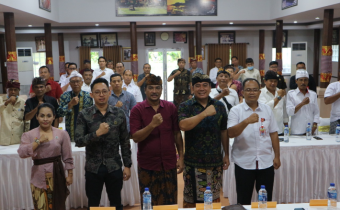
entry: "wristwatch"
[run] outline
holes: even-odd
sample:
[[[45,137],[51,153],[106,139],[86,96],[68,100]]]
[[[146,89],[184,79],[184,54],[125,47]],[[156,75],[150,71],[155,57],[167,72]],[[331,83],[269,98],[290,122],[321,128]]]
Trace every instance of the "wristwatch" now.
[[[34,141],[39,145],[40,145],[40,141],[41,140],[37,139]]]
[[[280,100],[283,98],[281,96],[277,96],[277,99]]]

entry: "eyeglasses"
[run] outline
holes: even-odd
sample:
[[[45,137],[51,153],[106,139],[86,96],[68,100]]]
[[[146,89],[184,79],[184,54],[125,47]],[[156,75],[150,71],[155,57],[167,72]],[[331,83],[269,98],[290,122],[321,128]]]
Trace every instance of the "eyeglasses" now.
[[[77,80],[73,81],[70,81],[71,84],[78,84],[82,82],[81,80]]]
[[[103,96],[104,94],[104,96],[108,94],[110,92],[108,90],[105,90],[101,91],[97,91],[93,92],[94,94],[98,96],[102,94]]]
[[[258,92],[259,90],[260,89],[256,88],[253,89],[248,88],[243,91],[248,92]]]
[[[67,68],[70,70],[77,70],[77,68]]]

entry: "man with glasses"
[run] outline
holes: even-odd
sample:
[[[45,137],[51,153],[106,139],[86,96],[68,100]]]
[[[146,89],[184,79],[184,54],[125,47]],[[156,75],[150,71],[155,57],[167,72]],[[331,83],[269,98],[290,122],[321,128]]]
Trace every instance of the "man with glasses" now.
[[[277,87],[279,89],[285,90],[287,87],[285,80],[283,76],[278,74],[277,72],[278,70],[278,62],[276,61],[271,61],[269,64],[269,70],[274,71],[276,73],[277,73],[278,80]]]
[[[72,89],[70,85],[70,76],[73,71],[77,71],[77,64],[73,63],[68,63],[67,73],[68,73],[64,79],[60,80],[60,85],[63,92],[69,91],[73,90]]]
[[[93,101],[89,93],[81,90],[83,83],[83,78],[81,74],[74,70],[69,77],[70,82],[69,82],[72,89],[71,91],[68,91],[63,94],[60,99],[60,104],[57,112],[60,117],[65,117],[66,123],[66,130],[69,134],[71,140],[73,143],[75,138],[74,134],[76,127],[78,113],[84,109],[89,107],[93,105]]]
[[[260,190],[261,185],[265,185],[268,195],[268,201],[272,201],[272,197],[274,178],[274,169],[278,169],[281,165],[280,160],[280,147],[278,135],[278,127],[273,112],[269,106],[258,102],[260,92],[260,84],[255,78],[248,78],[243,81],[243,88],[244,102],[232,108],[229,113],[228,118],[228,134],[230,138],[235,138],[232,148],[231,161],[235,163],[235,173],[237,197],[237,203],[244,205],[250,205],[254,187],[256,187],[256,192]],[[272,150],[274,150],[275,157],[272,160]]]
[[[93,74],[93,79],[92,81],[99,78],[103,78],[107,80],[108,84],[110,83],[110,77],[113,73],[114,74],[113,70],[106,67],[107,59],[105,57],[101,56],[98,59],[98,63],[100,68],[94,71]]]
[[[77,147],[86,147],[85,178],[86,176],[85,188],[88,201],[88,210],[92,207],[99,207],[100,203],[103,186],[105,184],[111,207],[116,207],[117,210],[122,210],[123,208],[121,201],[121,193],[123,182],[129,180],[131,174],[130,169],[132,164],[129,135],[126,122],[126,117],[123,110],[108,104],[108,101],[110,96],[109,85],[106,79],[99,78],[94,80],[91,86],[91,97],[96,101],[94,105],[83,110],[78,114],[77,125],[75,133],[75,141]],[[124,165],[124,169],[122,171],[122,165]]]
[[[211,88],[216,88],[217,81],[216,79],[217,73],[222,67],[222,59],[220,58],[216,58],[215,61],[215,67],[210,70],[209,76],[212,82],[212,84]]]
[[[137,86],[140,87],[140,90],[142,94],[143,100],[147,99],[146,98],[145,89],[145,82],[148,76],[150,76],[151,69],[151,65],[147,63],[146,63],[143,65],[143,69],[144,73],[143,73],[138,76],[138,79]]]
[[[296,65],[296,70],[304,70],[306,71],[308,75],[308,83],[307,87],[309,90],[313,90],[315,93],[317,90],[317,84],[316,84],[313,76],[309,74],[308,73],[306,69],[306,66],[304,62],[298,62]],[[289,82],[290,88],[291,90],[299,88],[296,82],[296,75],[293,75],[290,79],[290,84]]]

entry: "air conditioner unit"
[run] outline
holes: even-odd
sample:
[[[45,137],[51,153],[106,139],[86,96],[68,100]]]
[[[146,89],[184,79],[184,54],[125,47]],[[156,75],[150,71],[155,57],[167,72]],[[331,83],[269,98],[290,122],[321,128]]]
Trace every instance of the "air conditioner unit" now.
[[[291,45],[291,74],[292,76],[296,74],[296,63],[300,62],[304,62],[306,65],[306,69],[308,69],[307,66],[307,42],[292,42]]]
[[[23,85],[31,85],[32,80],[34,76],[33,71],[33,65],[32,48],[17,48],[17,60],[18,66],[19,80],[22,86]]]

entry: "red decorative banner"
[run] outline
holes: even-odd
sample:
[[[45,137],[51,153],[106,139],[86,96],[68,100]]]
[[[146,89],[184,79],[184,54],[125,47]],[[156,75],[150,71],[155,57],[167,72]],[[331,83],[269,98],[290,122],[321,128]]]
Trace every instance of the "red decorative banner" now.
[[[322,55],[325,56],[332,56],[332,46],[322,46]]]
[[[7,62],[16,62],[17,60],[17,55],[16,51],[10,51],[8,52],[7,53]]]
[[[197,62],[202,62],[203,58],[202,60],[202,55],[196,55],[196,58]]]
[[[132,61],[138,61],[138,54],[133,54],[132,57]]]
[[[265,76],[265,70],[260,70],[260,74],[261,76]]]
[[[332,73],[321,73],[320,76],[320,82],[330,82],[332,75]]]
[[[259,58],[260,60],[264,60],[265,58],[265,54],[261,53],[263,54],[259,54]]]
[[[276,53],[276,60],[282,60],[282,53]]]
[[[53,63],[53,58],[51,57],[47,57],[46,60],[46,64],[48,65],[52,65]]]
[[[138,74],[134,74],[133,77],[134,82],[137,82],[138,80]]]
[[[65,56],[59,56],[59,62],[65,62]]]

